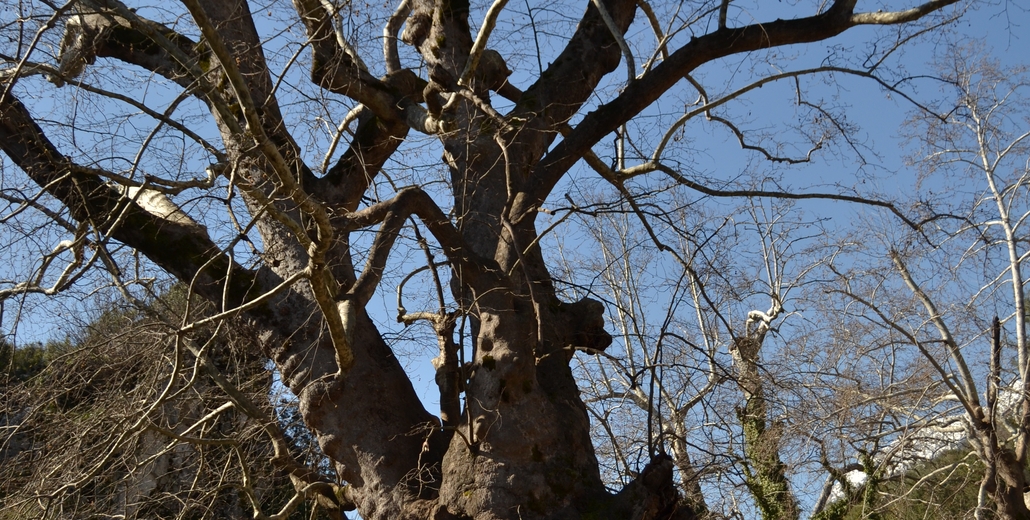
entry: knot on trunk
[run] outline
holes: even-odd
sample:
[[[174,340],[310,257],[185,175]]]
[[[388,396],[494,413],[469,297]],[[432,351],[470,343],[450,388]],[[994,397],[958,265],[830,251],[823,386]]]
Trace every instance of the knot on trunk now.
[[[97,56],[97,48],[103,44],[103,40],[114,27],[129,28],[129,22],[122,17],[107,13],[99,12],[78,14],[71,17],[66,21],[65,32],[61,40],[58,57],[59,61],[58,68],[60,74],[49,78],[58,86],[63,86],[65,80],[74,79],[80,75],[86,66],[94,63]]]
[[[674,482],[674,463],[668,455],[660,455],[653,458],[645,467],[634,481],[629,484],[618,494],[617,498],[625,504],[630,504],[632,512],[631,518],[635,520],[683,520],[697,518],[695,512],[682,501]]]
[[[480,58],[479,65],[476,71],[475,77],[479,81],[487,88],[494,91],[498,91],[506,85],[507,78],[513,73],[508,67],[500,53],[491,49],[485,49]]]
[[[612,342],[612,336],[604,329],[605,323],[604,315],[605,311],[604,305],[598,301],[588,298],[583,299],[573,303],[561,303],[559,309],[564,315],[568,333],[565,342],[567,346],[584,349],[589,353],[605,350]]]
[[[419,77],[411,69],[403,69],[398,71],[389,73],[385,76],[384,81],[391,89],[401,97],[407,97],[416,103],[420,103],[424,102],[423,91],[426,85],[426,81]]]
[[[433,15],[431,4],[426,2],[417,2],[409,15],[401,39],[406,44],[416,47],[420,47],[425,41],[429,34],[432,27],[433,19]]]

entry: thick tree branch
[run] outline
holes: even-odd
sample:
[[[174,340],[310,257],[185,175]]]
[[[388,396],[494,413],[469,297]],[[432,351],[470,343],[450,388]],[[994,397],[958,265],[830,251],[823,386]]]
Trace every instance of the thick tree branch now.
[[[86,65],[94,63],[96,57],[109,57],[133,64],[158,74],[188,89],[204,86],[195,82],[203,75],[202,64],[206,58],[201,45],[167,27],[141,17],[116,0],[96,0],[83,3],[87,6],[68,20],[60,51],[59,75],[51,78],[58,86],[80,74]]]
[[[311,193],[315,193],[330,206],[342,208],[348,212],[356,209],[362,196],[381,170],[383,166],[404,141],[409,128],[404,122],[385,120],[368,110],[361,110],[358,120],[358,126],[348,149],[322,178],[312,181]]]
[[[864,24],[885,25],[899,24],[914,21],[934,11],[955,3],[953,0],[934,0],[920,5],[914,8],[902,11],[884,12],[880,11],[876,12],[854,13],[851,18],[851,22],[856,25]]]
[[[215,245],[202,228],[174,221],[149,213],[134,203],[129,203],[118,191],[104,183],[101,176],[73,163],[56,149],[22,104],[11,93],[0,102],[0,148],[40,186],[66,206],[78,222],[88,222],[103,233],[103,226],[111,216],[120,215],[122,220],[112,233],[112,237],[140,251],[157,264],[182,280],[194,280],[197,292],[212,301],[221,301],[226,294],[229,305],[238,306],[258,290],[253,273],[236,264]],[[224,286],[228,272],[233,272],[228,287]]]
[[[97,11],[79,17],[77,23],[68,26],[62,46],[62,78],[78,74],[85,63],[92,63],[95,56],[113,57],[157,73],[194,93],[207,103],[232,134],[243,134],[233,110],[209,79],[212,68],[209,47],[197,43],[163,26],[141,17],[117,0],[101,0],[89,4]],[[265,115],[270,125],[275,127],[272,115],[279,115],[274,111],[268,111]],[[74,67],[69,71],[63,70],[69,59]],[[267,70],[266,74],[254,77],[267,80]]]
[[[506,5],[508,0],[494,0],[487,12],[483,23],[470,51],[468,59],[458,79],[458,86],[469,86],[478,66],[483,53],[486,49],[487,42],[496,24],[497,18]]]
[[[334,229],[325,207],[309,196],[298,181],[304,170],[296,158],[296,168],[291,167],[284,154],[266,131],[265,111],[260,109],[254,97],[254,85],[244,77],[243,71],[258,67],[248,59],[235,59],[213,21],[198,0],[183,0],[196,22],[231,86],[237,103],[246,124],[246,129],[267,162],[277,191],[289,198],[303,214],[309,217],[314,225],[314,236],[307,248],[309,257],[307,270],[311,279],[310,287],[325,318],[336,350],[339,369],[344,372],[350,368],[354,361],[346,309],[342,312],[333,302],[336,284],[326,266],[326,254],[334,241]],[[297,238],[302,241],[308,237],[299,233]],[[261,77],[268,74],[265,68]]]
[[[658,48],[653,53],[651,57],[642,67],[645,73],[656,63],[659,56],[663,59],[668,59],[668,36],[664,34],[659,21],[650,5],[644,0],[638,0],[637,4],[647,19],[655,36]]]
[[[592,5],[597,9],[602,19],[620,48],[626,63],[628,77],[628,81],[632,81],[636,78],[635,65],[635,61],[630,48],[622,34],[625,29],[621,28],[609,13],[601,0],[591,0]]]
[[[838,0],[824,13],[798,19],[782,20],[736,28],[724,28],[696,38],[674,52],[664,61],[633,82],[616,98],[586,116],[571,134],[549,152],[534,169],[535,189],[532,194],[534,202],[544,200],[557,181],[593,145],[651,104],[682,78],[702,64],[727,56],[766,48],[825,40],[858,24],[852,18],[853,1]],[[930,13],[958,1],[946,0],[933,3]]]
[[[392,91],[391,87],[371,74],[357,63],[336,38],[331,15],[320,0],[295,0],[294,5],[306,29],[314,57],[311,74],[312,80],[321,87],[331,92],[347,96],[363,104],[381,118],[397,121],[406,121],[414,128],[427,133],[436,133],[436,128],[432,121],[427,121],[417,105]]]
[[[406,17],[410,14],[411,10],[410,0],[402,0],[394,12],[389,19],[383,30],[383,39],[384,61],[388,75],[402,70],[397,44],[398,40],[398,35]]]
[[[592,2],[566,46],[551,65],[542,72],[539,79],[524,92],[509,116],[516,120],[529,120],[531,125],[540,131],[528,144],[544,149],[556,137],[558,128],[569,120],[589,97],[604,76],[618,67],[621,51],[611,31]],[[616,28],[624,34],[633,20],[636,3],[632,0],[610,0],[603,3]],[[530,141],[529,136],[521,135],[523,141]]]
[[[476,289],[481,290],[503,284],[500,271],[492,260],[478,257],[466,243],[459,232],[427,193],[418,188],[407,188],[400,191],[394,198],[374,205],[348,216],[348,228],[357,229],[382,221],[382,225],[369,252],[367,265],[348,295],[362,305],[367,302],[378,285],[385,267],[387,257],[405,220],[413,214],[418,216],[441,246],[445,255],[456,270],[463,273],[463,281]]]

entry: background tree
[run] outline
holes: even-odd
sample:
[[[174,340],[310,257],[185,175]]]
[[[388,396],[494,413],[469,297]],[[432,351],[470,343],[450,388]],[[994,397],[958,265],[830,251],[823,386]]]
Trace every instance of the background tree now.
[[[767,334],[777,335],[794,295],[820,260],[820,245],[810,240],[822,234],[816,222],[793,221],[792,205],[751,200],[746,206],[714,216],[687,205],[667,214],[677,223],[669,232],[681,234],[674,248],[689,262],[684,269],[669,273],[650,245],[646,232],[619,206],[593,211],[606,214],[583,221],[592,228],[602,261],[582,267],[584,277],[600,271],[603,283],[594,290],[615,309],[613,321],[620,332],[606,356],[581,358],[582,379],[591,383],[583,390],[588,408],[599,432],[597,443],[616,467],[612,474],[629,475],[640,453],[668,453],[678,470],[676,478],[682,493],[700,511],[726,511],[735,503],[752,503],[764,518],[795,518],[802,512],[789,484],[788,470],[780,452],[802,434],[787,430],[796,376],[781,357],[784,353],[778,344],[764,357],[761,351]],[[701,484],[719,482],[722,490],[705,494]]]
[[[154,315],[184,312],[186,289],[176,285],[141,310],[124,303],[104,306],[103,311],[66,342],[15,349],[15,359],[34,358],[32,374],[15,365],[5,372],[2,453],[0,498],[3,518],[51,517],[80,518],[115,515],[131,518],[237,518],[251,515],[252,510],[277,512],[279,518],[316,518],[317,502],[311,481],[332,481],[321,458],[301,457],[306,442],[287,416],[277,421],[269,399],[271,378],[262,359],[248,355],[243,339],[209,329],[210,341],[193,354],[192,337],[178,335]],[[296,408],[287,401],[277,403],[281,414]],[[296,458],[303,464],[273,464],[273,460]],[[195,300],[194,310],[211,307]],[[291,480],[300,480],[305,486],[291,486]],[[225,484],[239,482],[239,488]]]
[[[894,377],[913,377],[926,381],[907,407],[908,420],[894,423],[891,442],[875,455],[880,474],[904,480],[883,491],[894,497],[867,504],[892,510],[893,505],[943,485],[939,475],[954,473],[959,480],[974,479],[980,484],[976,499],[966,507],[977,518],[1026,518],[1027,440],[1030,430],[1030,394],[1027,387],[1026,286],[1023,269],[1028,256],[1024,228],[1029,215],[1027,192],[1030,127],[1025,96],[1028,85],[1024,67],[1003,67],[985,54],[981,44],[954,45],[936,63],[942,99],[912,112],[907,132],[913,142],[911,164],[921,173],[913,207],[934,219],[915,233],[888,231],[880,240],[881,253],[868,254],[868,244],[849,243],[829,266],[835,277],[833,307],[843,327],[855,327],[864,322],[878,344],[888,345],[914,362],[890,364]],[[858,251],[869,260],[856,262],[851,254]],[[941,197],[940,186],[946,186],[950,194]],[[853,338],[868,344],[869,335]]]
[[[660,450],[651,450],[633,480],[613,491],[602,480],[586,410],[570,365],[574,350],[603,351],[613,339],[604,329],[604,305],[591,297],[563,301],[548,265],[538,221],[577,180],[601,178],[623,200],[656,246],[689,274],[691,263],[666,244],[668,199],[647,200],[649,183],[687,195],[838,199],[899,210],[889,203],[844,190],[821,194],[758,183],[737,191],[690,171],[691,146],[677,144],[683,125],[701,116],[738,138],[742,146],[771,161],[801,162],[840,139],[848,147],[848,127],[833,106],[808,97],[803,83],[811,75],[864,77],[895,93],[905,94],[881,78],[899,46],[942,27],[962,13],[953,0],[857,8],[855,0],[768,7],[722,1],[659,7],[636,1],[582,2],[578,17],[527,3],[524,17],[506,18],[505,1],[481,7],[459,2],[403,1],[397,7],[299,0],[292,5],[184,0],[181,6],[128,6],[116,1],[75,0],[64,5],[28,2],[5,12],[0,125],[8,222],[19,221],[6,246],[23,254],[1,295],[8,299],[106,283],[133,297],[146,289],[156,271],[166,272],[215,306],[210,317],[179,323],[176,334],[191,334],[226,317],[245,322],[251,355],[267,356],[298,399],[299,411],[345,483],[329,494],[340,509],[356,506],[364,518],[693,518],[702,511],[698,499],[683,501],[674,485],[675,463]],[[424,259],[431,294],[418,308],[402,299],[397,319],[406,324],[427,321],[436,337],[440,417],[425,410],[381,323],[373,321],[369,308],[384,280],[403,282],[415,254]],[[800,125],[791,136],[747,134],[721,111],[759,86],[793,82]],[[771,69],[787,46],[823,41],[865,24],[884,26],[862,50],[835,52],[813,67]],[[751,350],[737,361],[735,377],[745,391],[744,423],[764,413],[756,378]],[[747,462],[773,468],[767,482],[782,480],[765,432],[744,424]],[[734,58],[745,83],[706,85],[703,67]],[[735,340],[760,341],[770,322],[746,315],[744,328],[726,327]],[[607,162],[593,149],[614,138]],[[429,165],[419,159],[441,153],[443,164]],[[583,158],[594,173],[571,170]],[[768,294],[777,315],[776,278]],[[490,37],[503,19],[505,35]],[[520,39],[537,50],[527,57]],[[566,211],[581,213],[574,198]],[[794,500],[775,490],[784,505]]]

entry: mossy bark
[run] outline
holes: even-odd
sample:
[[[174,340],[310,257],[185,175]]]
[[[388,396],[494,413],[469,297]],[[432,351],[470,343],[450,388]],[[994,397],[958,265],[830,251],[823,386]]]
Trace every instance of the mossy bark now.
[[[744,459],[742,463],[745,473],[745,482],[764,520],[797,520],[800,512],[796,499],[790,489],[785,466],[779,455],[781,433],[776,425],[770,428],[765,386],[759,368],[759,353],[765,335],[761,333],[755,333],[745,337],[738,338],[731,353],[737,368],[737,379],[745,398],[744,406],[737,411],[744,438]]]

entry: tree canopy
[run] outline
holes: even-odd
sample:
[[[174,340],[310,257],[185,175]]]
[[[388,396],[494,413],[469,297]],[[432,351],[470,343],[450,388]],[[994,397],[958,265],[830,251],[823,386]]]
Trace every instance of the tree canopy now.
[[[420,0],[368,4],[337,0],[138,2],[73,0],[24,2],[5,8],[0,28],[0,147],[2,151],[3,249],[11,259],[0,287],[4,328],[22,327],[37,301],[73,301],[116,292],[160,331],[151,379],[126,383],[154,406],[130,409],[105,453],[147,452],[146,434],[183,444],[232,443],[234,431],[203,426],[220,407],[206,396],[216,391],[265,436],[267,459],[290,479],[294,494],[285,504],[260,499],[245,456],[219,455],[226,489],[239,490],[255,518],[284,518],[306,500],[337,516],[356,509],[364,519],[674,519],[732,517],[794,518],[827,511],[828,496],[857,470],[871,483],[903,474],[943,430],[964,428],[983,472],[976,510],[1023,518],[1030,398],[1000,407],[1010,389],[1029,388],[1023,282],[1027,113],[1021,104],[1023,71],[991,63],[988,49],[964,43],[958,24],[978,8],[1015,19],[1021,6],[952,0],[873,3],[693,1],[658,5],[639,0],[511,4]],[[861,127],[869,91],[909,116],[902,130],[916,180],[899,189],[878,130]],[[260,394],[282,384],[296,395],[297,413],[329,462],[312,462],[287,448],[291,432]],[[53,518],[103,467],[98,465],[20,496]],[[199,393],[181,422],[159,419],[176,404],[165,397],[192,389]],[[182,293],[180,306],[154,306],[171,280]],[[110,370],[136,370],[107,351]],[[175,514],[217,517],[216,507]],[[828,219],[854,211],[846,227]],[[418,379],[431,371],[433,396]]]

